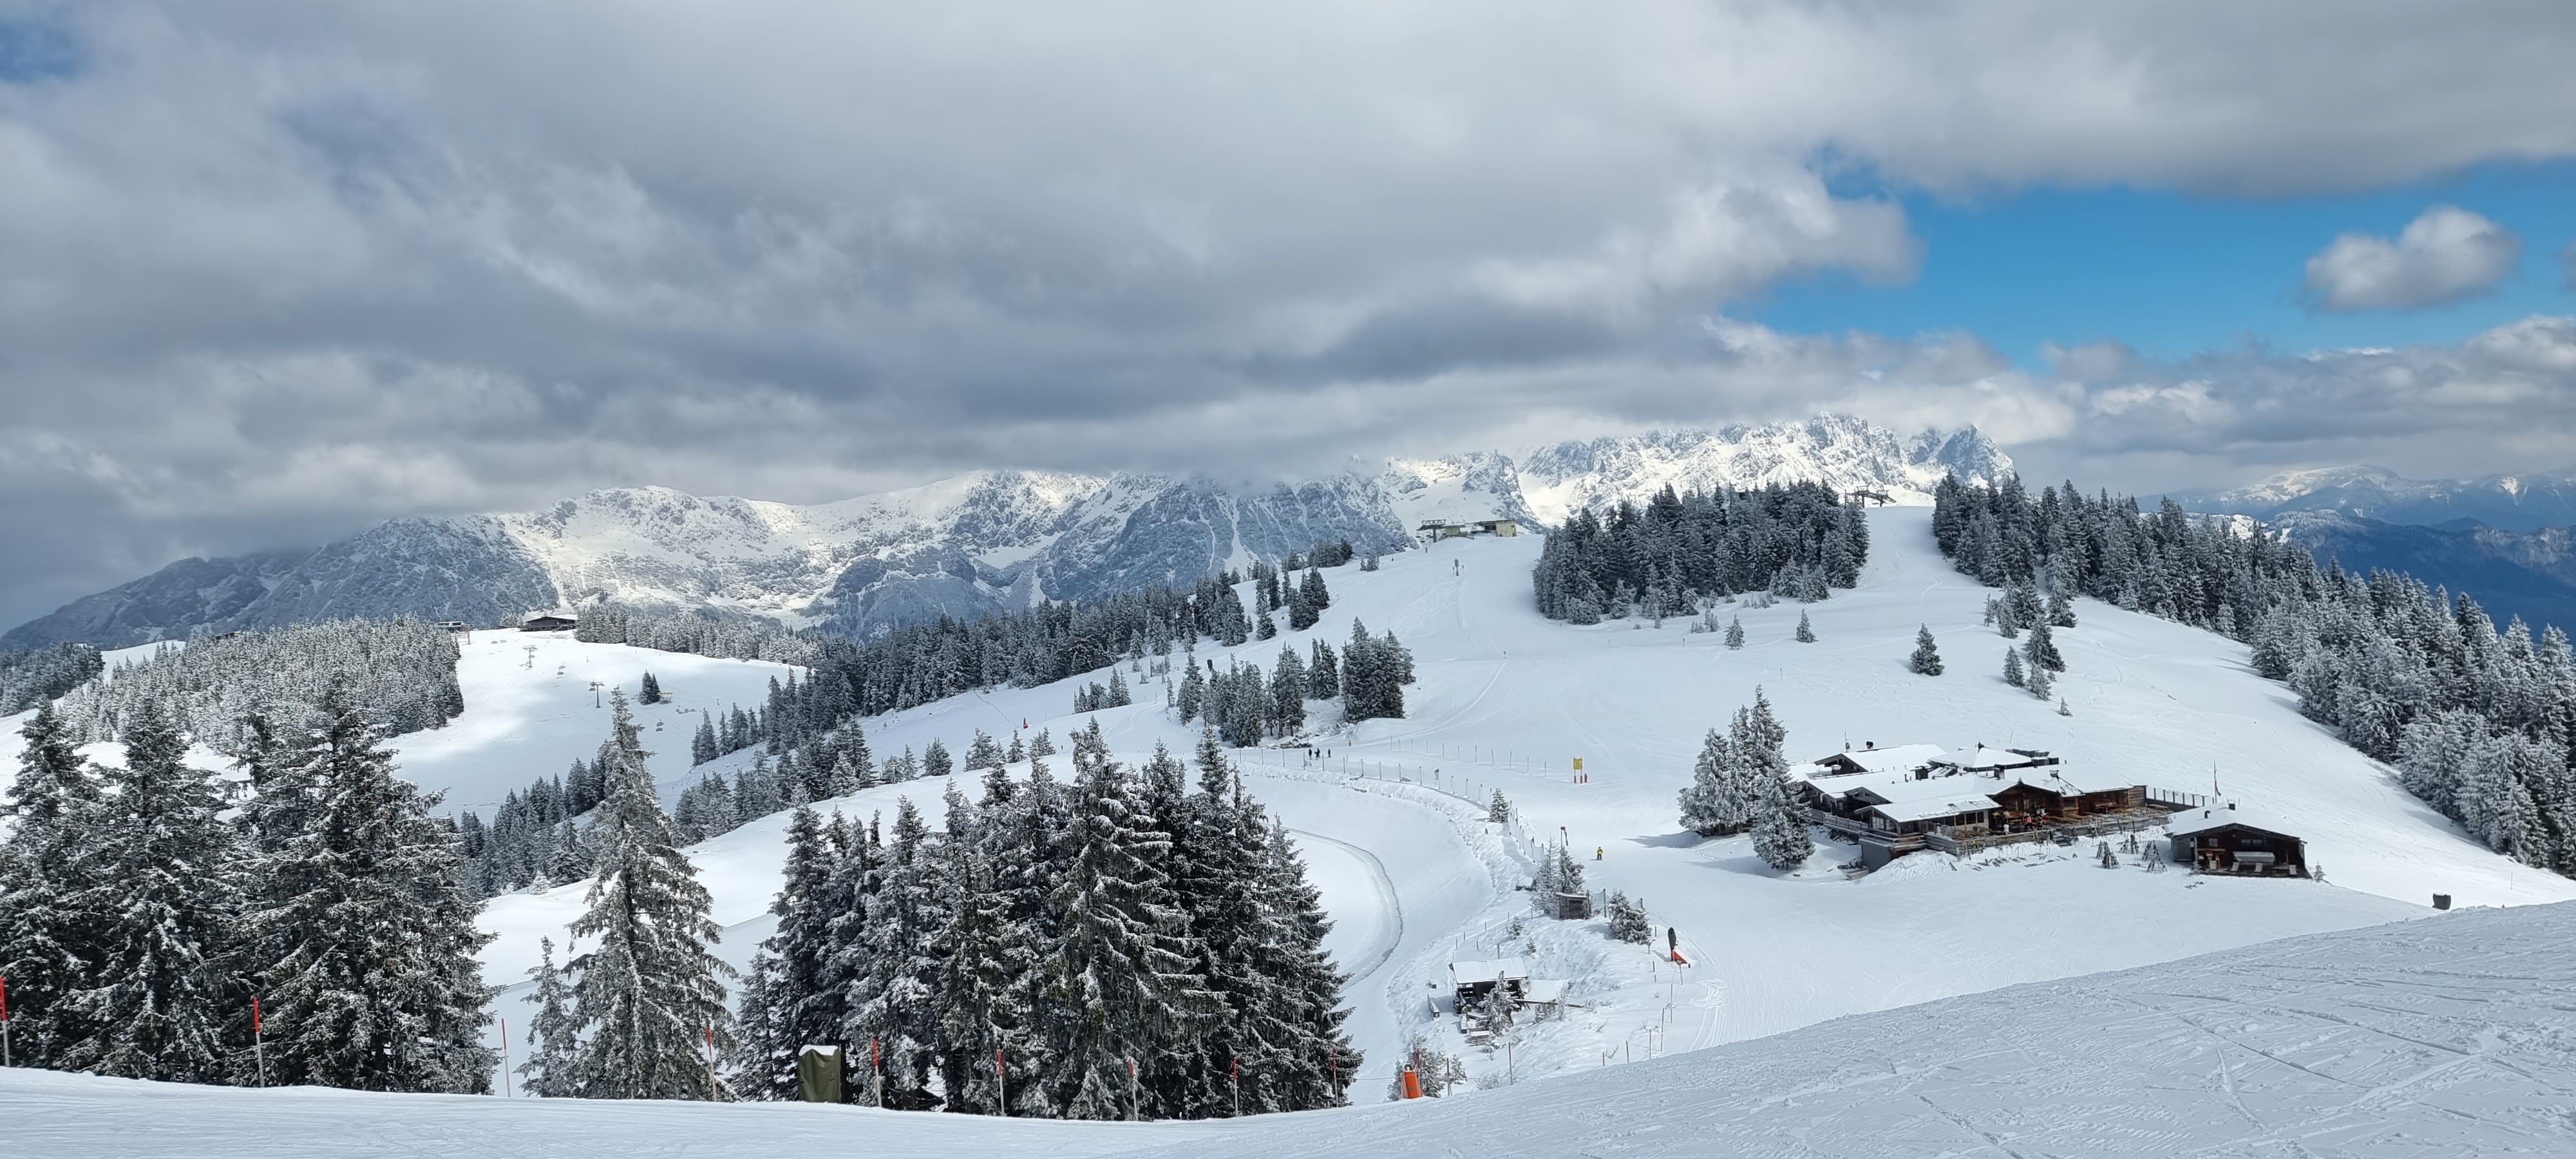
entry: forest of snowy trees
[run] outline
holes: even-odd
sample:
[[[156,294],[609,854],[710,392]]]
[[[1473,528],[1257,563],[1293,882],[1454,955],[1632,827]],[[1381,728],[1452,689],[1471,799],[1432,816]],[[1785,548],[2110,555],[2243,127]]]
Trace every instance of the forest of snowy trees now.
[[[779,930],[762,945],[744,990],[733,1081],[747,1097],[793,1097],[796,1053],[806,1044],[845,1043],[852,1066],[851,1101],[969,1113],[1101,1119],[1211,1117],[1340,1105],[1361,1061],[1342,1029],[1341,974],[1321,948],[1329,923],[1284,830],[1242,791],[1211,726],[1198,747],[1195,791],[1183,762],[1161,749],[1138,770],[1111,760],[1096,723],[1071,738],[1070,781],[1057,781],[1040,755],[1023,782],[1002,774],[1006,753],[980,742],[967,763],[986,772],[978,801],[950,784],[937,828],[905,798],[893,818],[860,822],[799,807],[790,822],[786,883],[773,907]]]
[[[55,705],[66,726],[79,742],[121,739],[134,712],[144,703],[155,705],[177,728],[222,753],[239,757],[259,743],[258,728],[302,728],[329,694],[365,711],[387,737],[441,726],[465,710],[455,670],[460,653],[454,634],[433,624],[407,618],[393,621],[339,620],[234,633],[159,648],[148,659],[122,663],[104,679],[70,690]]]
[[[97,647],[84,643],[60,643],[22,651],[0,650],[0,715],[14,715],[60,696],[103,672],[103,660]]]
[[[1292,555],[1278,567],[1256,560],[1248,576],[1230,571],[1207,577],[1188,592],[1153,588],[1086,602],[1050,602],[1022,611],[964,621],[948,618],[894,629],[866,641],[812,631],[796,632],[745,622],[656,615],[611,607],[585,608],[577,636],[584,640],[731,657],[771,659],[804,667],[807,679],[775,691],[759,714],[761,738],[775,753],[855,717],[872,716],[995,686],[1034,687],[1129,661],[1132,667],[1167,664],[1176,648],[1186,651],[1205,641],[1228,647],[1275,636],[1282,617],[1292,630],[1313,625],[1331,600],[1321,568],[1346,564],[1353,557],[1346,544],[1321,544],[1308,556]],[[1248,580],[1254,585],[1250,605],[1235,589]]]
[[[1759,590],[1806,601],[1826,599],[1834,587],[1854,587],[1868,551],[1868,531],[1861,511],[1818,483],[1800,483],[1740,491],[1680,495],[1667,485],[1642,508],[1623,502],[1606,517],[1579,511],[1548,537],[1533,575],[1537,607],[1547,617],[1582,624],[1632,616],[1658,619],[1695,613],[1703,600]]]
[[[484,945],[454,830],[429,813],[435,802],[398,777],[372,712],[351,695],[325,693],[302,726],[242,721],[233,782],[184,764],[188,736],[159,699],[126,701],[119,724],[128,749],[122,766],[98,767],[78,757],[73,723],[48,706],[22,726],[25,747],[7,803],[13,820],[0,860],[0,975],[8,979],[16,1064],[127,1077],[218,1084],[307,1084],[370,1090],[478,1093],[487,1090],[495,1060],[481,1041],[490,1016],[474,953]],[[265,1033],[255,1042],[252,1001],[261,1003]]]
[[[2031,496],[2016,477],[1991,488],[1946,480],[1936,488],[1935,535],[1959,570],[2007,590],[2009,603],[2044,602],[2048,622],[2072,595],[2086,595],[2226,635],[2250,645],[2255,670],[2296,690],[2302,711],[2374,758],[2395,763],[2405,786],[2496,851],[2531,865],[2576,875],[2576,771],[2571,771],[2571,742],[2576,742],[2576,655],[2555,625],[2535,636],[2518,618],[2500,629],[2475,600],[2391,571],[2358,576],[2333,565],[2320,570],[2306,552],[2235,518],[2194,518],[2168,499],[2151,515],[2128,497],[2085,496],[2070,484]]]

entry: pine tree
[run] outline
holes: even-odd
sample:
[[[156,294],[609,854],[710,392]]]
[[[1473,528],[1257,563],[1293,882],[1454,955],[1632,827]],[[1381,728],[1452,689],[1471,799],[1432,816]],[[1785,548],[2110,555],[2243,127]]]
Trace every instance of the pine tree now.
[[[598,868],[582,914],[569,928],[573,936],[598,938],[592,951],[574,960],[577,1019],[583,1031],[582,1082],[586,1097],[693,1099],[712,1098],[706,1038],[713,1035],[718,1051],[732,1048],[722,979],[734,972],[708,949],[721,935],[710,914],[711,899],[679,845],[681,838],[661,807],[624,695],[612,691],[612,737],[604,749],[608,786],[593,826]]]
[[[70,888],[58,902],[81,935],[78,946],[82,983],[58,995],[44,1023],[55,1067],[112,1076],[187,1082],[220,1082],[231,1076],[234,1050],[248,1032],[248,994],[238,983],[241,851],[231,829],[217,818],[223,803],[211,779],[182,762],[188,741],[154,700],[133,706],[125,723],[126,764],[106,771],[102,795],[64,815]]]
[[[2025,686],[2025,673],[2018,650],[2007,648],[2003,666],[2003,679],[2007,684],[2018,688]],[[2041,669],[2043,675],[2046,669]]]
[[[577,1097],[581,1094],[579,1023],[575,1015],[573,990],[554,962],[551,936],[541,938],[541,962],[527,973],[536,986],[537,1012],[526,1033],[531,1057],[517,1068],[528,1094],[544,1097]]]
[[[335,692],[322,704],[325,720],[297,761],[296,775],[273,777],[249,811],[276,846],[264,861],[248,934],[268,1014],[267,1059],[270,1082],[366,1090],[481,1093],[488,1091],[494,1052],[480,1041],[492,1018],[474,954],[492,938],[475,927],[478,907],[465,887],[463,857],[454,833],[429,815],[434,802],[394,775],[393,756],[361,709]]]
[[[1030,1058],[1027,1000],[1038,966],[1035,948],[1028,940],[1026,927],[1015,926],[995,865],[988,820],[952,785],[948,791],[945,835],[939,846],[942,925],[933,941],[944,950],[935,995],[946,1111],[992,1115],[1001,1109],[990,1060],[997,1055]]]
[[[692,740],[692,765],[708,763],[722,754],[711,714],[703,710],[701,723]]]
[[[849,1041],[875,1041],[885,1062],[885,1098],[889,1107],[916,1108],[934,1104],[930,1086],[938,1070],[940,1012],[935,1001],[940,965],[929,939],[944,922],[938,911],[926,823],[908,798],[902,798],[885,844],[878,886],[867,907],[863,941],[850,989],[853,1006],[848,1019]]]
[[[2044,620],[2032,625],[2024,649],[2031,666],[2062,674],[2066,665],[2054,644],[2050,625]]]
[[[1332,647],[1319,638],[1310,643],[1310,656],[1307,669],[1308,683],[1307,700],[1332,700],[1341,696],[1341,683],[1338,658]]]
[[[1917,674],[1936,676],[1943,673],[1943,665],[1933,637],[1927,626],[1919,628],[1916,646],[1908,662],[1909,670]]]
[[[1739,617],[1733,617],[1725,633],[1725,642],[1727,647],[1732,650],[1739,650],[1743,647],[1745,639],[1745,633]]]
[[[1766,778],[1759,797],[1752,831],[1755,853],[1768,865],[1777,870],[1791,870],[1802,864],[1813,852],[1813,838],[1805,806],[1797,800],[1785,774]]]
[[[1795,641],[1803,643],[1809,643],[1816,642],[1817,638],[1813,630],[1807,614],[1802,609],[1795,635]]]
[[[921,757],[921,771],[924,778],[945,780],[954,775],[955,769],[950,751],[941,739],[934,738],[925,744]]]
[[[1170,1048],[1205,991],[1180,943],[1185,919],[1171,903],[1169,883],[1148,865],[1168,837],[1144,826],[1123,768],[1100,752],[1078,758],[1064,869],[1050,902],[1062,925],[1059,947],[1048,967],[1042,1022],[1050,1039],[1052,1101],[1068,1118],[1119,1119],[1127,1117],[1134,1100],[1127,1060],[1154,1059]]]
[[[638,699],[639,703],[650,705],[660,703],[663,698],[658,680],[652,673],[647,672],[642,675]]]
[[[1740,830],[1750,821],[1749,803],[1740,791],[1737,760],[1727,735],[1711,728],[1704,741],[1703,750],[1694,767],[1692,783],[1680,792],[1681,824],[1705,837]]]
[[[50,1030],[53,1007],[84,975],[93,932],[71,900],[82,887],[85,857],[84,826],[103,819],[96,776],[78,756],[65,723],[47,702],[20,728],[23,741],[16,780],[8,791],[7,814],[15,819],[6,841],[0,841],[0,941],[0,978],[7,978],[18,1065],[47,1066],[59,1044]]]
[[[735,1089],[746,1097],[784,1099],[796,1095],[796,1057],[804,1045],[842,1042],[847,1013],[845,992],[834,975],[829,925],[843,907],[835,889],[838,854],[819,815],[802,806],[792,813],[786,831],[788,850],[782,884],[769,909],[778,920],[775,932],[761,943],[745,987],[736,1063]]]
[[[1652,927],[1642,906],[1632,901],[1624,892],[1614,890],[1607,903],[1608,933],[1614,940],[1639,944],[1649,943],[1653,935]]]
[[[2028,676],[2028,690],[2035,699],[2046,700],[2053,696],[2054,683],[2047,669],[2035,666],[2030,669]]]
[[[1488,807],[1487,822],[1493,824],[1509,824],[1513,815],[1513,807],[1500,789],[1495,789]]]

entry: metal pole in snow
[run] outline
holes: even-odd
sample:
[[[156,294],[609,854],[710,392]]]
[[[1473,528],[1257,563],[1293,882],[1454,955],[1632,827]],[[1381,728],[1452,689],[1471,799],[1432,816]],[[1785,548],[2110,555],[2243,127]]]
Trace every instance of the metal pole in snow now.
[[[871,1083],[874,1106],[879,1109],[883,1109],[882,1070],[880,1040],[872,1037],[870,1042],[871,1054]]]
[[[252,997],[252,1012],[254,1027],[255,1058],[258,1070],[260,1086],[265,1088],[267,1076],[265,1072],[264,1057],[263,1023],[261,1001],[256,995]]]
[[[509,1075],[510,1071],[510,1059],[507,1035],[506,1018],[498,1020],[501,1050],[503,1057],[502,1074],[505,1098],[512,1098]]]
[[[1140,1090],[1137,1077],[1137,1071],[1134,1059],[1130,1056],[1126,1061],[1129,1073],[1131,1089],[1131,1104],[1129,1121],[1136,1121],[1139,1116]]]
[[[0,975],[0,1068],[12,1067],[10,1029],[6,993],[6,975]]]
[[[1230,1057],[1232,1118],[1240,1116],[1239,1093],[1239,1058]]]
[[[1004,1048],[997,1047],[995,1052],[997,1081],[997,1102],[1002,1116],[1007,1117],[1007,1104],[1006,1073],[1004,1065]]]

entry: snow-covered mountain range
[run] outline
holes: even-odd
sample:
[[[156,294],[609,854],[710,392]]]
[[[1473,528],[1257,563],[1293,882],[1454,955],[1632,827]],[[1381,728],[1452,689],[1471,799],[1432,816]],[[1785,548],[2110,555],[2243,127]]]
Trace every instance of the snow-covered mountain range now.
[[[2327,512],[2396,524],[2440,525],[2463,520],[2516,533],[2576,523],[2576,474],[2556,472],[2493,475],[2464,480],[2413,480],[2381,467],[2364,465],[2285,472],[2241,488],[2174,496],[2195,510],[2244,514],[2266,519],[2297,512]]]
[[[2012,466],[2006,453],[1975,429],[1904,436],[1855,418],[1826,414],[1803,422],[1613,437],[1541,447],[1517,459],[1491,450],[1385,464],[1382,470],[1252,487],[1169,476],[980,471],[910,489],[804,506],[642,487],[595,491],[536,512],[395,519],[315,550],[184,560],[0,635],[0,646],[21,647],[72,639],[116,648],[194,633],[352,616],[417,615],[486,625],[534,609],[602,601],[670,611],[754,616],[861,632],[943,614],[967,616],[1047,598],[1094,598],[1151,585],[1187,585],[1216,570],[1344,539],[1363,550],[1400,551],[1422,520],[1509,517],[1545,527],[1578,510],[1641,502],[1666,485],[1685,490],[1809,480],[1921,504],[1944,471],[1989,482]]]

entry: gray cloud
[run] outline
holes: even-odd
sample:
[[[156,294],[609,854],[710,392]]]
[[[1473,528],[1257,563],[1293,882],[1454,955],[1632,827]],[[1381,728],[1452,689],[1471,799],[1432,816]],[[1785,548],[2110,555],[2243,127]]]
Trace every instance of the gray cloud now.
[[[2572,242],[2559,253],[2563,280],[2566,289],[2576,290],[2576,242]]]
[[[2576,22],[2555,2],[2470,19],[2394,0],[2307,11],[2274,5],[1639,3],[1587,11],[1521,0],[1348,6],[876,5],[817,0],[642,7],[591,0],[320,7],[253,0],[0,4],[0,17],[45,51],[0,57],[0,517],[0,621],[10,622],[182,554],[311,542],[391,514],[532,506],[592,486],[638,482],[810,501],[978,466],[1308,471],[1363,457],[1674,422],[1725,422],[1843,406],[1905,424],[1973,419],[2045,448],[2096,416],[2096,377],[2154,389],[2120,405],[2154,447],[2193,397],[2173,371],[2078,347],[2044,380],[2019,373],[1974,337],[1783,336],[1727,319],[1727,305],[1811,273],[1904,281],[1921,258],[1898,205],[1846,177],[1955,193],[2106,181],[2219,195],[2352,189],[2488,160],[2576,154]],[[2308,380],[2246,368],[2271,390]]]
[[[2490,291],[2513,273],[2521,255],[2521,238],[2511,230],[2479,214],[2452,206],[2437,204],[2418,216],[2394,239],[2359,233],[2342,234],[2307,262],[2305,284],[2312,301],[2328,310],[2411,309],[2463,300]]]

